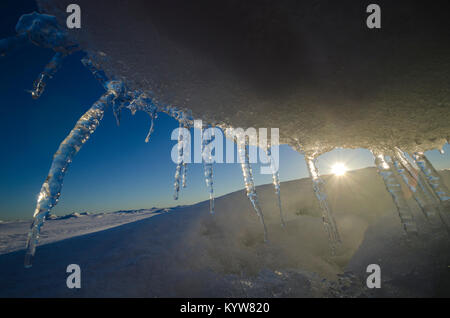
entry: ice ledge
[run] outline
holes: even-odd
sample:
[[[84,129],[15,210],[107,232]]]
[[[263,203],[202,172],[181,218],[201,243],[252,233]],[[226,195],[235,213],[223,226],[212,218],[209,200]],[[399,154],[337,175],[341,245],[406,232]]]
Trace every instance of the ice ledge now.
[[[194,116],[210,123],[238,127],[279,127],[281,141],[301,150],[322,153],[337,147],[374,149],[384,153],[397,146],[407,152],[424,151],[441,147],[450,137],[450,57],[449,30],[444,27],[446,18],[438,3],[427,4],[426,10],[419,5],[411,4],[406,11],[401,4],[381,1],[380,5],[393,19],[386,18],[381,30],[372,32],[364,27],[364,8],[356,7],[351,1],[334,4],[324,1],[305,2],[291,1],[267,1],[259,3],[235,1],[220,3],[200,0],[190,4],[180,0],[150,1],[139,0],[130,2],[100,0],[96,1],[78,0],[82,10],[82,28],[70,32],[84,49],[91,53],[106,73],[125,80],[130,87],[151,93],[158,98],[158,102],[192,110]],[[42,11],[56,16],[65,23],[65,9],[71,0],[37,0]],[[421,16],[421,24],[414,20],[414,16]]]

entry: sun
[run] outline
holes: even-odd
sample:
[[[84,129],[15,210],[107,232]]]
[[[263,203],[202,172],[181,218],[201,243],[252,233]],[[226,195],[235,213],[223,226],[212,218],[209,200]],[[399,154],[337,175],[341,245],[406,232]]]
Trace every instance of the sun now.
[[[347,167],[342,163],[336,163],[332,166],[331,171],[332,173],[337,176],[344,176],[347,171]]]

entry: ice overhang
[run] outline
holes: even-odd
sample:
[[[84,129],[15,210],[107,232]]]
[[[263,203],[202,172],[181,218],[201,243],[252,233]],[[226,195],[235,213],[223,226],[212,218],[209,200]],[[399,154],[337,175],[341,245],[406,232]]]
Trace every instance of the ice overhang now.
[[[131,87],[152,93],[159,102],[191,110],[195,118],[223,126],[280,128],[280,141],[304,151],[326,152],[336,147],[377,149],[387,152],[396,146],[407,152],[423,151],[441,147],[450,136],[450,34],[447,12],[441,8],[445,1],[422,2],[416,1],[377,1],[382,10],[382,29],[373,30],[366,27],[366,3],[351,1],[252,1],[160,0],[154,1],[78,0],[82,13],[82,28],[70,31],[71,35],[108,74],[122,79]],[[67,6],[72,0],[37,0],[41,11],[58,17],[61,23],[65,23]]]

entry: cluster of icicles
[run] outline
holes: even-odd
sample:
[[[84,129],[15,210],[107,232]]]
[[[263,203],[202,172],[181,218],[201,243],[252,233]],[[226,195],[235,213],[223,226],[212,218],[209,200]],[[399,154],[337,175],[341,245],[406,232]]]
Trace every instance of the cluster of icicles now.
[[[151,121],[150,129],[144,141],[148,142],[153,130],[153,124],[158,112],[164,112],[177,120],[182,128],[193,128],[194,120],[189,112],[178,109],[174,106],[157,104],[152,96],[147,93],[136,90],[129,90],[120,79],[109,79],[90,58],[84,58],[82,62],[102,85],[106,91],[77,122],[72,130],[60,145],[55,155],[48,175],[41,188],[27,242],[25,266],[30,268],[38,241],[40,230],[49,212],[58,202],[61,192],[64,176],[73,158],[99,125],[107,107],[111,106],[118,124],[120,123],[120,115],[123,108],[129,109],[133,114],[137,111],[143,111],[149,114]],[[417,233],[417,228],[412,214],[409,209],[400,184],[405,182],[428,220],[437,226],[443,223],[448,227],[450,224],[442,203],[450,199],[448,192],[439,175],[423,153],[414,153],[411,157],[399,149],[395,149],[387,156],[379,152],[373,151],[378,171],[395,202],[402,225],[407,233]],[[65,31],[59,27],[55,17],[36,13],[21,16],[16,28],[17,35],[0,41],[0,56],[4,55],[16,48],[29,42],[42,47],[53,49],[56,53],[34,83],[31,92],[32,98],[39,98],[43,92],[47,81],[52,78],[61,65],[64,57],[80,49],[78,45],[70,41]],[[333,252],[341,241],[331,208],[328,203],[324,182],[316,168],[317,155],[306,152],[305,157],[315,193],[321,207],[323,223]],[[249,145],[248,138],[236,138],[246,193],[264,229],[264,240],[267,241],[267,232],[262,211],[259,204],[249,158]],[[178,199],[180,187],[187,187],[187,163],[183,162],[183,137],[181,132],[178,138],[178,160],[176,168],[174,186],[175,190],[174,199]],[[211,151],[203,151],[204,175],[210,199],[210,213],[214,213],[213,167]],[[280,195],[280,184],[278,171],[274,166],[270,143],[265,150],[272,168],[272,176],[282,224],[284,226]],[[202,148],[208,148],[214,136],[213,132],[203,136]],[[203,131],[203,127],[194,127],[199,129]]]

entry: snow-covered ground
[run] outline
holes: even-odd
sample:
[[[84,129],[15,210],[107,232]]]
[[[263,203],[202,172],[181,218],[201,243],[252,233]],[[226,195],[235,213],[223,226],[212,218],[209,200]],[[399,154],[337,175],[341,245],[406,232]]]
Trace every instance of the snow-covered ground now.
[[[23,269],[24,245],[29,222],[8,222],[0,224],[0,297],[7,297],[210,297],[267,297],[416,296],[450,296],[450,242],[448,234],[444,229],[433,229],[428,226],[412,198],[407,198],[418,224],[420,233],[418,237],[406,238],[390,196],[373,167],[347,173],[346,177],[325,176],[330,204],[334,211],[343,242],[335,256],[331,255],[319,210],[309,178],[281,183],[282,198],[286,227],[281,227],[273,185],[265,185],[257,188],[268,230],[269,242],[265,245],[260,223],[243,191],[239,191],[216,199],[216,215],[209,215],[209,201],[189,206],[160,210],[156,209],[88,215],[48,220],[44,227],[41,243],[37,249],[34,265],[31,269]],[[82,275],[82,288],[77,291],[66,288],[66,267],[70,264],[80,264]],[[370,291],[365,284],[368,264],[380,264],[382,289]],[[450,171],[443,171],[445,179],[449,185]]]
[[[73,237],[100,231],[132,222],[137,221],[163,213],[169,212],[171,209],[166,208],[162,209],[156,208],[148,209],[124,211],[120,211],[109,213],[90,214],[86,212],[77,213],[77,212],[64,216],[59,217],[53,216],[46,221],[40,236],[40,244],[45,244]],[[3,254],[23,249],[26,244],[27,237],[31,221],[22,221],[10,222],[0,221],[0,254]]]

